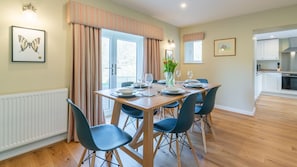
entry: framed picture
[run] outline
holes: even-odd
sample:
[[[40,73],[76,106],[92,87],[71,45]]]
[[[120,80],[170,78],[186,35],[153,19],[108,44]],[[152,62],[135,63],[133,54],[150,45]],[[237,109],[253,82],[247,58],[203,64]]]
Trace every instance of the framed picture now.
[[[230,38],[226,39],[219,39],[214,41],[214,55],[217,56],[235,56],[236,54],[236,38]]]
[[[173,58],[173,50],[170,50],[166,49],[165,52],[165,56],[166,60],[168,58]]]
[[[26,28],[22,27],[12,26],[12,62],[37,62],[44,63],[45,61],[45,31],[36,29]]]

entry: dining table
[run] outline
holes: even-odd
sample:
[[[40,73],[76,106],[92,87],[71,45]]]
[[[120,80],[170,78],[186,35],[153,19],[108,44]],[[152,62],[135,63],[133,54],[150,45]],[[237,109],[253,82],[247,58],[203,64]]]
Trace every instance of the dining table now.
[[[135,93],[131,96],[120,96],[116,93],[119,88],[99,90],[93,92],[97,95],[108,98],[114,100],[114,104],[112,113],[111,124],[118,125],[120,117],[122,104],[130,106],[143,111],[144,115],[143,120],[136,132],[131,143],[121,147],[122,150],[134,159],[144,167],[154,167],[153,150],[154,150],[153,146],[154,138],[157,134],[153,131],[154,116],[154,112],[159,109],[163,106],[169,104],[173,102],[178,101],[182,102],[183,99],[191,94],[199,93],[203,93],[210,89],[214,87],[220,86],[220,84],[212,83],[208,83],[198,87],[185,87],[184,82],[177,82],[176,87],[180,88],[180,92],[170,93],[166,91],[167,89],[165,84],[153,83],[150,88],[142,88],[141,90],[135,87]],[[142,145],[143,147],[142,154],[135,150]],[[140,135],[143,135],[141,140],[139,141]]]

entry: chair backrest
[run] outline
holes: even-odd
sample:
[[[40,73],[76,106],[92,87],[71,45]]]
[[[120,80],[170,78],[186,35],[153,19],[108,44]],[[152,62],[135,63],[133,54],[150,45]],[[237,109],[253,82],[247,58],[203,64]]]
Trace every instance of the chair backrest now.
[[[129,81],[127,82],[123,82],[121,83],[121,87],[126,87],[130,86],[135,82]]]
[[[191,127],[194,120],[195,105],[196,99],[197,94],[191,94],[185,99],[184,103],[183,103],[178,116],[176,125],[172,132],[177,133],[186,132]]]
[[[75,105],[68,97],[67,102],[71,105],[74,116],[76,129],[77,135],[81,144],[86,148],[90,150],[99,150],[94,142],[91,132],[89,124],[86,118],[79,107],[76,105]]]
[[[202,83],[208,83],[208,80],[203,78],[198,78],[196,79]]]
[[[219,87],[220,86],[218,86],[213,88],[209,90],[208,90],[204,101],[200,111],[196,114],[203,115],[210,113],[213,110],[215,102],[216,93]]]
[[[123,104],[122,106],[122,110],[126,113],[129,114],[133,114],[133,111],[136,109],[127,105]],[[125,82],[123,82],[121,83],[121,87],[126,87],[130,86],[135,82],[129,81]]]

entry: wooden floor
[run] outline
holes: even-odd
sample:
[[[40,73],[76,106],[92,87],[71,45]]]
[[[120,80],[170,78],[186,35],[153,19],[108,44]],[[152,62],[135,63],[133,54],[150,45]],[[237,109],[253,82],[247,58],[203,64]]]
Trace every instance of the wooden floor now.
[[[257,102],[256,114],[252,117],[219,110],[215,110],[212,115],[213,121],[213,126],[216,133],[215,140],[209,132],[207,135],[207,143],[208,153],[204,155],[202,144],[201,135],[197,130],[191,133],[191,138],[195,146],[201,167],[293,167],[297,167],[297,99],[293,99],[280,97],[262,95]],[[0,167],[69,167],[76,166],[83,149],[79,143],[69,143],[61,142],[51,146],[28,153],[0,162]],[[155,161],[155,166],[162,167],[176,166],[176,160],[174,156],[167,152],[167,149],[161,149],[157,154]],[[189,150],[185,147],[182,153],[182,165],[186,167],[194,167],[194,160]],[[135,167],[142,166],[120,151],[122,161],[126,167]]]

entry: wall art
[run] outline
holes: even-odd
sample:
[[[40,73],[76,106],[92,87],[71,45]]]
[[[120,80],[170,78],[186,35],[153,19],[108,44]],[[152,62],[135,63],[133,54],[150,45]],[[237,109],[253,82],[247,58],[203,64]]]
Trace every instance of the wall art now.
[[[38,62],[43,63],[46,61],[45,56],[45,31],[36,29],[13,26],[12,27],[12,62]]]

